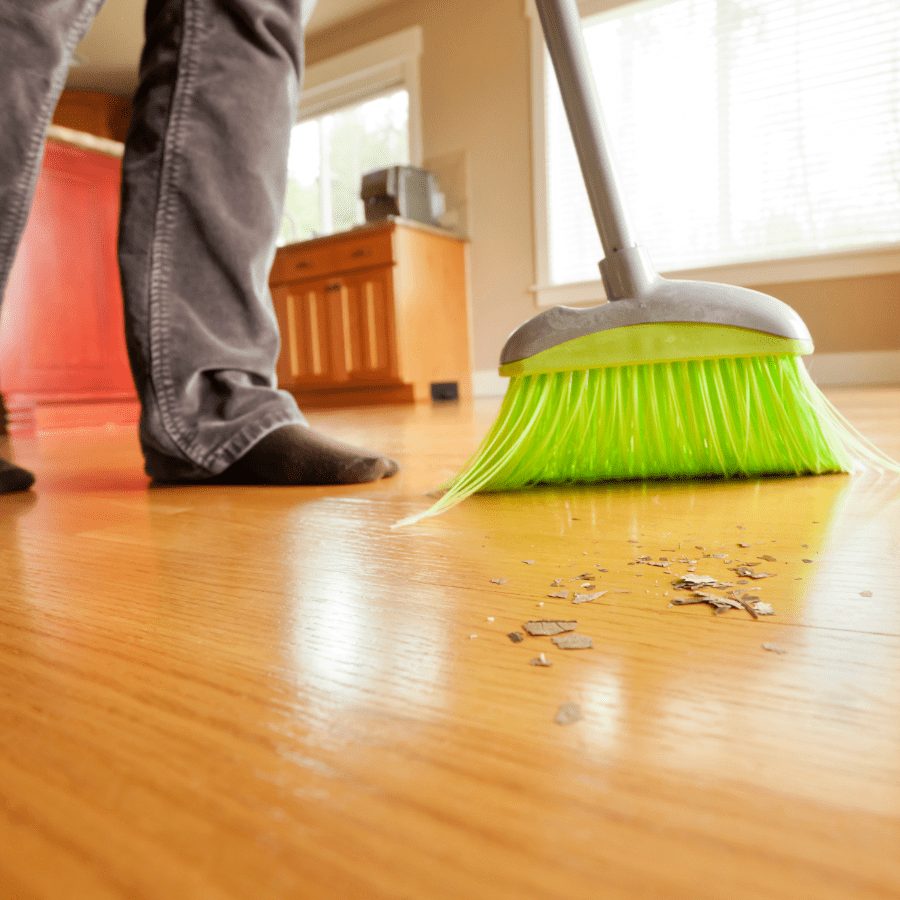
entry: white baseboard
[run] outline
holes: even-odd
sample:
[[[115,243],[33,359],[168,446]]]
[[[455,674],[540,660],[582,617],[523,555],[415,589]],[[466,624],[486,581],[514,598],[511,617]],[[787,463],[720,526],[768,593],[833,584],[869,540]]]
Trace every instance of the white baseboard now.
[[[509,381],[508,377],[501,376],[495,368],[488,370],[480,370],[473,372],[472,379],[473,396],[477,397],[489,397],[504,396],[506,392]]]
[[[900,383],[900,350],[888,351],[851,352],[845,353],[818,353],[803,358],[813,379],[818,385],[829,386]],[[477,397],[492,397],[505,395],[508,382],[508,378],[499,375],[496,370],[480,370],[473,373],[473,394]]]

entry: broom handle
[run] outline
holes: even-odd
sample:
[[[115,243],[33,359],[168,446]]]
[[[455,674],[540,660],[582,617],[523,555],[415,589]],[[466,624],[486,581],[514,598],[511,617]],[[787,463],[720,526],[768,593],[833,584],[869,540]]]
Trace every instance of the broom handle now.
[[[637,245],[622,197],[601,112],[599,99],[588,58],[576,0],[535,0],[555,71],[605,257],[600,266],[609,299],[635,296],[647,282],[656,277],[645,252]]]

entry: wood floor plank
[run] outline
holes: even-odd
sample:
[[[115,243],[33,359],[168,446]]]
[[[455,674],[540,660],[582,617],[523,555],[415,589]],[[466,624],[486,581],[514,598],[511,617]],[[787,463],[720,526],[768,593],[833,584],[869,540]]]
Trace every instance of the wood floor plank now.
[[[14,444],[15,459],[38,473],[36,493],[0,496],[0,897],[21,900],[136,898],[376,900],[612,900],[656,897],[674,900],[887,900],[900,894],[900,787],[900,478],[872,474],[727,482],[606,484],[474,497],[442,516],[399,530],[390,526],[431,503],[425,493],[463,464],[496,414],[496,403],[316,412],[310,419],[339,438],[383,449],[402,460],[402,475],[379,484],[336,488],[147,488],[131,428],[43,434]],[[900,388],[835,391],[841,411],[891,453],[900,448]],[[708,575],[760,596],[776,613],[755,620],[743,609],[716,615],[708,605],[672,606],[683,574]],[[562,651],[548,636],[509,640],[533,619],[574,620],[593,648]],[[578,703],[581,719],[557,725],[556,714],[564,703]],[[735,571],[740,563],[771,576],[754,580]],[[574,592],[601,593],[591,601],[573,605]],[[552,667],[530,665],[542,652]]]

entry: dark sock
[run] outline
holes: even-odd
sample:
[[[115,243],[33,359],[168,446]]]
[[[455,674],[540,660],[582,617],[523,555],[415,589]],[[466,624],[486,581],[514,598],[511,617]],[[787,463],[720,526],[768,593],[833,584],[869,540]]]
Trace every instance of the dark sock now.
[[[0,494],[24,491],[28,490],[34,483],[35,477],[32,473],[27,470],[17,466],[1,457],[0,458]]]
[[[205,482],[214,484],[295,485],[329,485],[366,483],[393,476],[399,471],[399,465],[393,460],[375,453],[331,440],[305,426],[288,425],[271,432],[222,473]]]

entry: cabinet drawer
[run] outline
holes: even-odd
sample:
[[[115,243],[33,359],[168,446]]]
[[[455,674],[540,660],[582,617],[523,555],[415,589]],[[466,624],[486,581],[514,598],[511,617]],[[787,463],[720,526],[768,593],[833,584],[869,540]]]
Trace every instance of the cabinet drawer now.
[[[325,243],[307,243],[288,246],[278,250],[270,274],[270,282],[274,284],[316,278],[333,276],[341,273],[371,267],[389,265],[395,262],[392,235],[390,230],[375,234],[350,235],[339,240],[329,240]]]
[[[333,267],[335,273],[376,266],[387,265],[393,263],[393,244],[391,232],[387,231],[377,234],[353,236],[331,246]]]
[[[334,245],[311,247],[306,245],[284,247],[277,252],[270,274],[270,282],[278,283],[326,276],[335,272]]]

